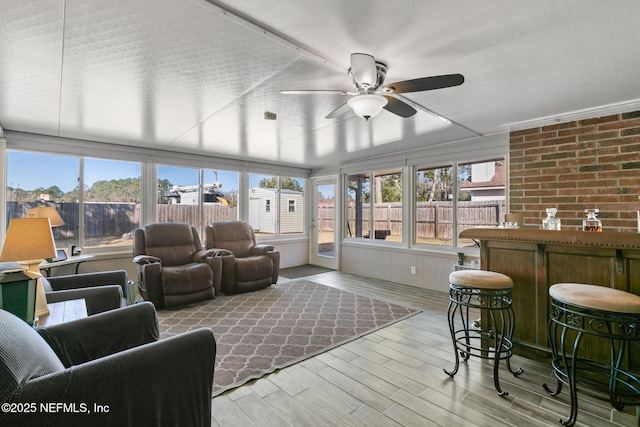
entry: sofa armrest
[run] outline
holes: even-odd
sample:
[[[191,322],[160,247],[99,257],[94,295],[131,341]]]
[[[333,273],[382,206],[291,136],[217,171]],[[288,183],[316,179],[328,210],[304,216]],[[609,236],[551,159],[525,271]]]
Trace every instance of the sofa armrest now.
[[[55,290],[59,290],[83,288],[107,285],[119,285],[126,295],[126,285],[128,280],[128,276],[126,270],[113,270],[113,271],[85,273],[81,274],[50,277],[47,278],[51,286]]]
[[[211,329],[200,329],[98,359],[29,381],[24,384],[18,399],[23,402],[66,404],[73,410],[59,410],[52,413],[7,414],[11,419],[9,425],[40,425],[44,414],[47,426],[139,426],[143,425],[164,426],[186,425],[193,426],[211,426],[211,396],[216,349],[215,340]]]
[[[51,347],[66,367],[82,363],[155,341],[159,340],[159,327],[154,305],[148,302],[137,304],[88,317],[52,326],[38,329],[39,333]]]
[[[46,298],[48,303],[52,303],[77,299],[84,299],[86,306],[88,316],[122,307],[123,289],[118,285],[105,285],[85,288],[62,290],[46,292]]]

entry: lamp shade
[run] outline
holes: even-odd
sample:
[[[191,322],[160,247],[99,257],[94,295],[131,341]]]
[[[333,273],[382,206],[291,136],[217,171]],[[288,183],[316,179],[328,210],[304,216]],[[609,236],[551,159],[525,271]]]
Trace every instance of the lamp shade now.
[[[0,261],[21,261],[39,259],[52,258],[56,256],[56,251],[49,218],[15,218],[10,221],[5,240],[0,257]]]
[[[377,115],[388,102],[386,98],[380,95],[368,94],[361,94],[363,95],[358,95],[351,98],[347,101],[348,104],[358,116],[362,117],[366,120]]]
[[[40,206],[33,208],[29,209],[27,213],[27,218],[49,218],[51,223],[51,227],[55,227],[65,225],[65,224],[61,217],[57,211],[54,207]]]

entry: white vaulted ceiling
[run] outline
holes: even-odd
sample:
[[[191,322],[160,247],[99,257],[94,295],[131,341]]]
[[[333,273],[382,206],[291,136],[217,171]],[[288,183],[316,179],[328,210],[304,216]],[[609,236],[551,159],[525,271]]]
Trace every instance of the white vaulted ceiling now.
[[[637,105],[640,99],[639,1],[564,0],[525,1],[419,0],[222,0],[0,0],[0,127],[8,130],[272,163],[320,168],[360,159],[508,131],[505,125],[609,106],[622,109]],[[334,120],[324,117],[347,100],[343,95],[282,95],[282,89],[352,89],[347,72],[352,52],[367,52],[388,65],[386,83],[433,75],[459,73],[466,77],[462,86],[403,95],[419,112],[407,120],[384,111],[367,122],[351,113]],[[277,114],[277,121],[264,120],[265,110]],[[453,121],[448,126],[437,115]]]

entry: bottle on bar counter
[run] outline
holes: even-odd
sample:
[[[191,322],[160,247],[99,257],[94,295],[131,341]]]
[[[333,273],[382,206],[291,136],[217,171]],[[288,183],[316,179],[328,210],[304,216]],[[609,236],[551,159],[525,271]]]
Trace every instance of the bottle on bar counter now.
[[[546,211],[547,217],[543,219],[542,224],[542,230],[561,230],[561,220],[556,217],[557,208],[547,208]]]
[[[601,221],[597,217],[598,212],[599,214],[599,209],[585,209],[585,213],[587,214],[587,218],[583,220],[583,231],[587,231],[602,232],[602,225]]]

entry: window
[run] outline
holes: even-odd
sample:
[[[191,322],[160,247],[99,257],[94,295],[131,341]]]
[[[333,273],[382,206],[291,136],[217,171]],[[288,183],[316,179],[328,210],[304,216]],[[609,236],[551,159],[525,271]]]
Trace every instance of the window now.
[[[237,219],[237,213],[239,173],[226,171],[168,166],[158,166],[158,200],[156,210],[156,222],[181,222],[190,224],[200,230],[200,221],[204,226],[215,221]],[[203,178],[202,186],[200,186],[200,177],[201,173]],[[202,208],[202,222],[198,214]]]
[[[31,153],[16,151],[7,151],[7,194],[6,205],[7,221],[13,218],[26,218],[29,209],[39,206],[54,207],[60,215],[65,224],[57,227],[53,227],[53,234],[57,248],[67,248],[73,244],[79,245],[79,200],[78,192],[80,159],[76,157]]]
[[[141,163],[133,162],[9,151],[7,157],[7,174],[9,194],[7,200],[7,215],[9,219],[13,218],[26,217],[29,209],[38,206],[55,207],[65,224],[53,228],[56,245],[60,248],[67,248],[73,244],[89,248],[122,246],[131,244],[132,231],[140,225]],[[79,176],[81,161],[83,164],[84,176]],[[81,192],[79,183],[84,184]]]
[[[453,243],[453,220],[454,216],[453,189],[453,167],[449,165],[434,167],[418,167],[416,173],[416,204],[415,227],[415,244],[450,245]]]
[[[503,159],[463,164],[458,164],[457,227],[458,233],[464,229],[481,226],[497,226],[506,211],[506,196],[505,192],[506,184],[506,167]],[[460,240],[457,246],[473,246],[474,242],[470,240]]]
[[[403,230],[402,226],[403,208],[402,203],[403,199],[402,192],[402,172],[399,168],[393,170],[370,172],[349,175],[347,179],[346,197],[347,221],[346,237],[385,240],[402,241]],[[373,228],[373,236],[370,234]],[[373,187],[373,195],[371,191]]]
[[[430,167],[416,167],[416,195],[415,244],[424,244],[453,246],[454,235],[465,229],[480,226],[495,226],[504,212],[505,206],[505,172],[504,159]],[[456,242],[458,247],[475,245],[473,241],[460,240]]]
[[[295,235],[304,233],[304,210],[302,209],[304,196],[304,180],[300,178],[254,174],[249,174],[248,221],[255,231],[258,237]],[[291,201],[293,201],[294,210],[291,210]],[[301,206],[299,210],[296,205]]]
[[[158,203],[156,209],[156,222],[177,222],[186,223],[199,228],[199,169],[169,166],[162,165],[157,167],[158,193]]]
[[[239,173],[231,171],[211,170],[203,170],[203,177],[204,181],[203,188],[203,218],[202,222],[205,226],[216,221],[229,220],[234,220],[238,219],[238,211]]]
[[[84,158],[84,201],[83,205],[84,233],[84,247],[102,247],[109,246],[130,245],[134,229],[140,226],[141,164],[136,162],[129,162],[89,158]]]
[[[349,175],[347,179],[346,197],[347,223],[346,237],[350,237],[361,238],[369,236],[371,227],[370,200],[370,178],[368,173],[357,174]]]

